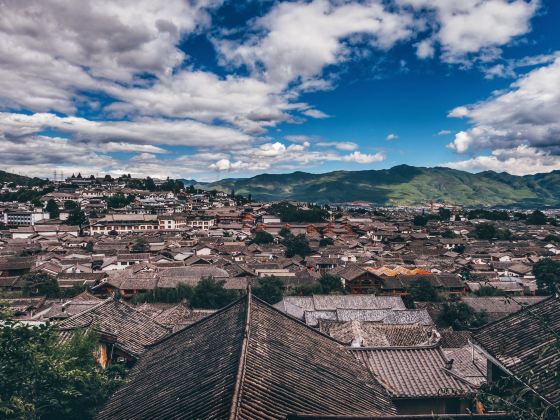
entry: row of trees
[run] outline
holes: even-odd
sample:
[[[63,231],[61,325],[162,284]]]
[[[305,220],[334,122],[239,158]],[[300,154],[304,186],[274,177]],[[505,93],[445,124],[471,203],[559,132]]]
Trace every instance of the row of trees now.
[[[287,202],[280,202],[282,203],[272,204],[268,211],[280,217],[282,221],[288,223],[292,222],[311,223],[319,223],[328,219],[328,211],[318,206],[308,205],[309,209],[305,210],[297,207]]]

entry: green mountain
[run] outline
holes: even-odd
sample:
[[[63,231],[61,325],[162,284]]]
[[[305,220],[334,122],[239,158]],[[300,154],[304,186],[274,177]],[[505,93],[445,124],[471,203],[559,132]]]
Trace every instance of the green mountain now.
[[[199,188],[220,190],[228,192],[234,189],[236,193],[245,195],[250,194],[257,200],[280,200],[285,199],[312,202],[337,202],[366,201],[381,205],[410,205],[436,201],[451,204],[473,206],[560,206],[560,171],[526,176],[517,176],[489,171],[476,174],[442,167],[428,168],[401,165],[385,170],[337,171],[320,174],[297,172],[286,174],[263,174],[251,178],[227,179],[211,183],[203,183],[197,184]]]
[[[38,185],[42,185],[46,181],[36,177],[32,178],[3,171],[0,170],[0,184],[7,183],[14,183],[18,185],[33,186]]]

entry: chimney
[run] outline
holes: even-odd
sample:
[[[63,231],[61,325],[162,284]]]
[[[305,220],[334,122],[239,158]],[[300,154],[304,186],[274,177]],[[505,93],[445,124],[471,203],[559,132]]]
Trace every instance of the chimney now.
[[[451,370],[453,366],[454,360],[455,359],[450,359],[445,361],[445,367],[447,370]]]

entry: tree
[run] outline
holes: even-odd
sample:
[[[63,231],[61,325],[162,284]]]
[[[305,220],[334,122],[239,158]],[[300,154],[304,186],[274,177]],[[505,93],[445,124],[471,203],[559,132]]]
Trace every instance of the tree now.
[[[110,174],[106,174],[104,177],[104,181],[108,182],[112,182],[113,180]]]
[[[533,274],[535,275],[538,291],[541,294],[553,295],[553,294],[557,293],[560,282],[560,262],[548,258],[544,258],[533,265]]]
[[[113,209],[122,208],[130,204],[131,203],[135,200],[135,196],[134,195],[130,195],[126,196],[122,194],[117,194],[113,196],[105,198],[107,202],[108,207]]]
[[[547,223],[547,218],[545,214],[541,211],[537,210],[535,210],[528,216],[526,220],[526,224],[531,225],[546,225]]]
[[[57,331],[53,325],[29,326],[8,321],[0,327],[0,358],[3,368],[0,369],[0,418],[27,419],[91,419],[106,399],[121,382],[124,371],[123,367],[118,365],[105,369],[101,368],[93,355],[97,347],[97,336],[93,331],[75,333],[71,339],[65,343],[60,342]]]
[[[560,236],[559,236],[552,234],[548,234],[544,239],[545,243],[546,242],[552,243],[550,242],[560,243]]]
[[[274,237],[269,233],[265,231],[257,231],[254,238],[251,242],[255,244],[269,244],[273,242],[274,242]]]
[[[321,292],[327,294],[334,292],[343,292],[342,282],[340,277],[327,273],[323,273],[320,278],[319,281],[321,288]]]
[[[300,235],[288,237],[284,240],[284,244],[286,247],[286,257],[290,258],[298,255],[301,257],[305,257],[313,253],[309,245],[309,242],[304,234],[298,234]]]
[[[136,294],[132,299],[132,303],[137,304],[147,302],[176,303],[184,301],[189,301],[193,298],[194,290],[190,285],[179,283],[176,288],[156,288],[149,292]]]
[[[308,206],[310,209],[301,209],[287,202],[282,202],[271,205],[268,211],[280,217],[283,222],[304,222],[311,223],[322,222],[328,218],[328,212],[325,210],[317,206]]]
[[[486,296],[484,297],[493,296],[501,296],[503,295],[502,291],[494,287],[490,286],[481,286],[476,292],[477,297],[478,296]]]
[[[93,253],[94,251],[94,242],[90,240],[91,241],[88,241],[85,247],[85,250],[90,253]]]
[[[144,188],[150,191],[155,191],[157,188],[152,178],[148,177],[147,177],[144,182]]]
[[[80,234],[81,236],[83,233],[83,227],[88,221],[87,217],[83,211],[78,207],[70,211],[68,219],[66,220],[66,224],[79,226]]]
[[[439,218],[442,220],[450,220],[452,213],[450,209],[444,208],[439,208],[438,213]]]
[[[279,234],[279,235],[285,238],[292,235],[291,231],[288,227],[284,226],[280,229]]]
[[[281,279],[275,276],[268,277],[263,277],[259,278],[258,282],[258,286],[252,289],[253,294],[266,302],[270,304],[274,304],[278,302],[283,299],[283,294],[284,284]]]
[[[201,279],[194,289],[193,296],[191,302],[192,306],[196,308],[211,309],[218,309],[228,305],[229,304],[234,301],[237,296],[236,292],[224,288],[225,280],[216,280],[212,277],[206,277]]]
[[[490,240],[496,237],[497,231],[495,225],[488,223],[481,223],[476,226],[474,231],[472,234],[476,239],[485,240]]]
[[[494,239],[503,240],[512,240],[512,233],[507,229],[497,229],[494,224],[486,223],[481,223],[476,226],[472,236],[480,240],[490,240]]]
[[[55,200],[53,199],[49,199],[46,206],[46,210],[49,214],[51,219],[55,219],[59,217],[60,215],[60,210]]]
[[[413,224],[416,226],[426,226],[428,222],[428,217],[424,215],[416,215],[413,220]]]
[[[60,292],[59,285],[55,278],[43,272],[35,272],[33,273],[29,273],[22,276],[23,286],[22,291],[25,296],[45,296],[49,298],[59,297]]]
[[[64,201],[64,209],[67,210],[72,210],[78,208],[80,208],[79,207],[78,203],[72,200],[68,200]]]
[[[149,245],[147,241],[143,238],[138,238],[132,246],[130,250],[134,253],[144,253],[149,251]]]
[[[419,278],[411,282],[408,288],[408,294],[412,301],[431,302],[435,302],[440,300],[437,290],[428,280],[423,278]]]
[[[442,238],[452,239],[457,237],[457,235],[452,231],[448,229],[442,233]]]
[[[445,326],[450,326],[455,330],[465,330],[480,327],[487,323],[487,315],[485,311],[479,312],[474,311],[472,308],[463,302],[452,302],[448,303],[444,303],[438,320]]]
[[[321,247],[325,247],[329,245],[333,245],[334,243],[333,239],[331,238],[325,237],[327,238],[322,238],[319,242],[319,246]]]

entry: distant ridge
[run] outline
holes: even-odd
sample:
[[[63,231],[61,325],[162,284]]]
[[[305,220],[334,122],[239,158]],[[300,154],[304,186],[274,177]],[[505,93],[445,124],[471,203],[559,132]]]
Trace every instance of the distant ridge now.
[[[254,200],[280,200],[284,199],[311,202],[337,202],[366,201],[381,205],[410,205],[437,201],[449,204],[471,206],[513,206],[526,207],[545,206],[560,207],[560,171],[524,176],[516,176],[503,172],[486,171],[477,174],[441,167],[428,168],[400,165],[389,169],[354,171],[337,171],[320,174],[297,172],[286,174],[262,174],[249,178],[225,179],[215,182],[195,184],[198,188],[219,190],[229,192],[233,188],[237,194],[251,194]]]
[[[45,181],[39,178],[34,177],[34,178],[29,177],[15,174],[7,172],[0,170],[0,184],[5,183],[14,183],[18,185],[32,186],[37,185],[42,185]]]

